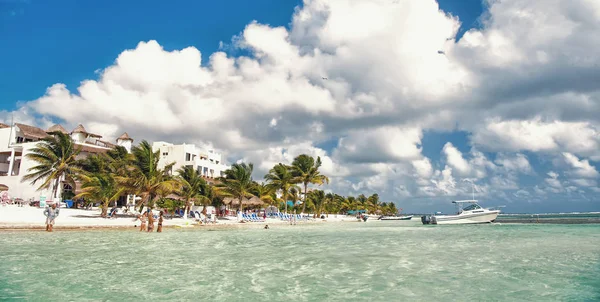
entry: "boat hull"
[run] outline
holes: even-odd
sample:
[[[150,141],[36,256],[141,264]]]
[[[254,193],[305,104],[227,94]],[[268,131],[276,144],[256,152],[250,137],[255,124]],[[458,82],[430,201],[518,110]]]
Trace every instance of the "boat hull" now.
[[[480,213],[471,213],[463,215],[454,215],[432,216],[431,219],[431,224],[445,225],[448,224],[473,224],[488,223],[493,222],[501,212],[497,210]]]
[[[402,216],[400,217],[382,217],[380,220],[386,221],[391,220],[411,220],[413,216]]]

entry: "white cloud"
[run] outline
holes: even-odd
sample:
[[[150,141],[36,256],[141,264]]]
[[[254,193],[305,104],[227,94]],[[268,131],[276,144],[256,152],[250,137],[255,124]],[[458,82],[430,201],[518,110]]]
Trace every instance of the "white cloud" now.
[[[525,174],[529,174],[533,173],[533,169],[530,164],[527,157],[523,154],[518,153],[513,156],[510,156],[504,153],[498,153],[494,162],[498,165],[505,169],[509,171],[519,172]]]
[[[457,170],[461,174],[465,176],[471,173],[471,168],[469,164],[463,157],[462,153],[455,147],[454,147],[452,143],[448,142],[444,146],[443,151],[447,159],[448,165]]]
[[[572,154],[567,152],[563,152],[562,154],[565,160],[574,170],[569,172],[570,174],[581,177],[592,177],[590,178],[597,177],[599,174],[595,167],[591,166],[588,160],[579,160],[576,156]]]
[[[418,177],[424,178],[428,178],[432,175],[433,171],[433,170],[430,159],[426,157],[422,158],[424,159],[414,160],[411,162],[413,166]]]
[[[591,0],[489,1],[489,10],[481,28],[469,30],[460,41],[454,40],[461,21],[441,11],[434,0],[389,1],[305,0],[303,7],[296,10],[289,29],[251,22],[234,40],[231,47],[222,45],[221,49],[246,48],[251,56],[233,58],[220,51],[204,57],[194,46],[166,52],[157,41],[140,42],[136,48],[123,51],[112,65],[99,72],[97,80],[84,80],[79,87],[66,87],[62,83],[53,84],[41,98],[23,104],[15,114],[18,121],[48,127],[51,119],[59,119],[70,126],[81,122],[111,138],[125,131],[136,138],[205,144],[227,151],[231,160],[243,159],[257,164],[257,174],[264,173],[276,162],[289,163],[294,156],[305,152],[323,158],[323,172],[335,178],[335,187],[348,191],[381,189],[392,197],[455,195],[471,191],[461,179],[470,178],[478,182],[479,194],[495,194],[509,198],[516,195],[501,191],[520,189],[518,174],[536,175],[524,151],[555,157],[562,154],[569,169],[559,172],[575,185],[592,184],[582,179],[598,176],[593,161],[600,161],[600,90],[596,84],[600,74],[600,55],[593,50],[600,48],[600,2]],[[429,129],[447,131],[462,130],[468,132],[471,145],[464,154],[451,142],[430,154],[442,152],[443,159],[424,157],[423,136]],[[554,193],[567,191],[556,172],[552,172],[538,184]],[[322,150],[316,142],[338,140],[334,150]],[[11,113],[3,112],[0,116],[6,122]],[[532,192],[543,190],[536,185]]]
[[[389,162],[394,162],[419,158],[421,155],[421,150],[420,146],[422,133],[420,129],[413,128],[405,129],[393,127],[387,127],[370,130],[364,130],[354,131],[346,137],[339,140],[339,144],[335,151],[335,156],[349,162],[366,162],[370,163]]]
[[[488,121],[487,125],[483,128],[475,131],[473,138],[473,142],[477,145],[492,150],[547,152],[564,150],[577,154],[593,156],[600,159],[600,135],[595,128],[590,123],[582,122],[562,122],[558,121],[550,122],[544,122],[538,119],[534,120],[520,121]]]

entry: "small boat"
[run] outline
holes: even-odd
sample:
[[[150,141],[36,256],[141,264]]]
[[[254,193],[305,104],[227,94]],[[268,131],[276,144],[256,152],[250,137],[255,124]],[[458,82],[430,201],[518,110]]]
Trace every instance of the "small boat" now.
[[[409,216],[383,216],[379,217],[379,220],[411,220],[413,216],[411,215]]]
[[[421,217],[422,223],[425,224],[467,224],[490,223],[495,221],[501,210],[493,210],[486,208],[484,208],[479,205],[477,200],[460,200],[451,202],[457,204],[458,212],[456,215],[434,215]],[[469,204],[469,205],[463,208],[464,204]]]

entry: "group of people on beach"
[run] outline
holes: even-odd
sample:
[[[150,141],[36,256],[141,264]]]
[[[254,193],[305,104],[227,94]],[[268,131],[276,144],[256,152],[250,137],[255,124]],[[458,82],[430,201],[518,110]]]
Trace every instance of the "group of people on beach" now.
[[[145,231],[149,232],[153,232],[154,228],[154,222],[155,220],[154,215],[150,209],[149,209],[141,215],[137,215],[136,219],[134,221],[140,220],[141,221],[140,230],[141,232]],[[163,211],[160,211],[159,214],[158,219],[157,232],[162,232],[162,225],[164,220],[163,215]]]

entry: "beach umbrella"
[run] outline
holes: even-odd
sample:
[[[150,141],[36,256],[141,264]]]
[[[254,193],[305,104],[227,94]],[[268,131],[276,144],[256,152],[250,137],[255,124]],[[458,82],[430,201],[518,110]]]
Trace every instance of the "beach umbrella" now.
[[[0,191],[8,191],[9,187],[8,186],[4,184],[0,184]]]

